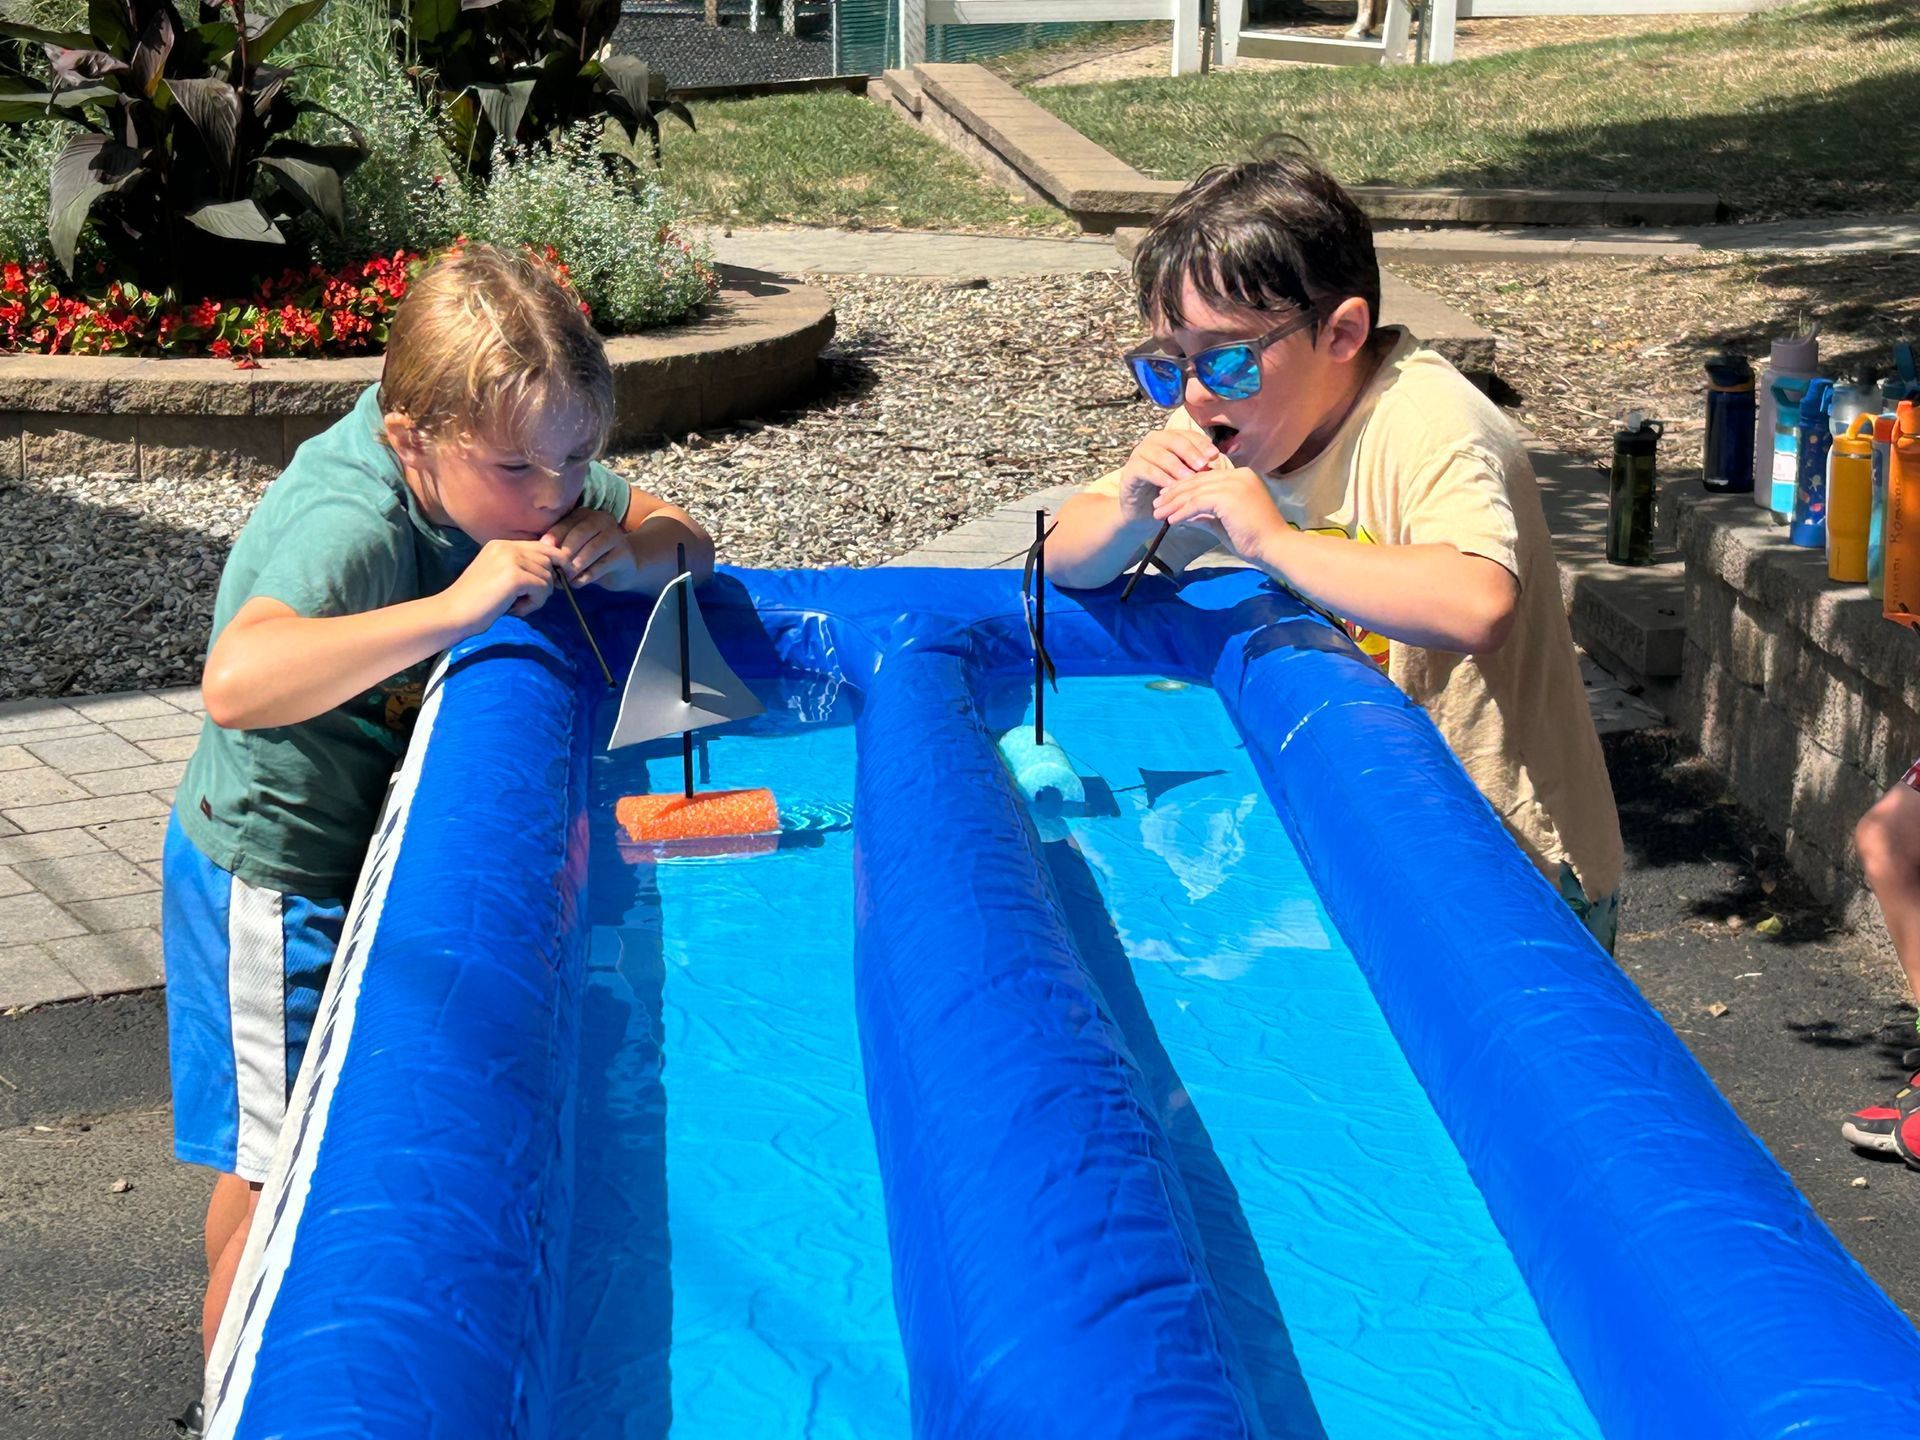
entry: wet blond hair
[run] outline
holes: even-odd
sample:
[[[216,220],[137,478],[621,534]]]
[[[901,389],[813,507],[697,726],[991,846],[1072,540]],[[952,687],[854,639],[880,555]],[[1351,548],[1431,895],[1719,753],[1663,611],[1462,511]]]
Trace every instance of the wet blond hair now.
[[[551,272],[526,254],[511,254],[487,245],[468,245],[433,256],[413,280],[391,323],[379,394],[382,413],[405,415],[429,439],[442,442],[486,441],[519,449],[535,415],[544,407],[567,399],[579,405],[590,423],[595,455],[606,445],[614,412],[612,374],[604,345],[574,296]]]

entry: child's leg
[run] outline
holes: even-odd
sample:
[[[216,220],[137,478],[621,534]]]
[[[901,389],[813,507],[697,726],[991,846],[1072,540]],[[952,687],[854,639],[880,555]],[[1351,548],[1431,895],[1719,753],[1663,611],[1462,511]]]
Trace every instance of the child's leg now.
[[[221,1176],[221,1182],[234,1181],[243,1200],[237,1207],[233,1225],[218,1255],[210,1258],[208,1287],[203,1306],[202,1322],[203,1358],[210,1356],[227,1302],[248,1238],[260,1195],[260,1186],[240,1180],[235,1176]],[[212,1248],[211,1210],[209,1220],[209,1252]]]
[[[207,1212],[204,1243],[210,1281],[203,1305],[203,1342],[210,1347],[246,1244],[249,1225],[268,1168],[344,919],[345,903],[261,889],[218,868],[187,840],[175,819],[166,838],[162,906],[176,1156],[219,1172]]]
[[[1856,826],[1855,842],[1867,881],[1879,904],[1897,957],[1907,977],[1910,991],[1920,1000],[1920,787],[1920,763],[1916,763],[1867,813]]]
[[[211,1274],[234,1232],[247,1218],[250,1189],[249,1183],[233,1173],[222,1173],[216,1180],[205,1221],[205,1249],[208,1270]]]

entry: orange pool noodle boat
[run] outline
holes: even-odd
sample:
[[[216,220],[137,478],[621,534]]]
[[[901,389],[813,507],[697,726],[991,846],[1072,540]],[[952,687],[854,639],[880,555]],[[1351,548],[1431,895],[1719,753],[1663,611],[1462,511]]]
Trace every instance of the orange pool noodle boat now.
[[[628,841],[638,844],[663,843],[682,840],[708,840],[743,836],[776,835],[780,828],[779,812],[772,791],[763,788],[704,792],[690,798],[678,793],[636,795],[619,798],[614,814]]]

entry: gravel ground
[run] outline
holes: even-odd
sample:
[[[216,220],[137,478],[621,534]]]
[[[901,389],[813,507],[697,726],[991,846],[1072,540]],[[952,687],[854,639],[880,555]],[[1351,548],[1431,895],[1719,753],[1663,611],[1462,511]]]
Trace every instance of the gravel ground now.
[[[1892,373],[1891,347],[1901,340],[1920,341],[1920,254],[1854,254],[1760,257],[1711,254],[1658,261],[1456,267],[1394,265],[1395,274],[1455,305],[1498,336],[1498,369],[1517,419],[1548,446],[1598,460],[1611,454],[1611,436],[1629,407],[1668,420],[1661,469],[1670,474],[1698,473],[1704,422],[1704,360],[1726,348],[1762,361],[1772,337],[1818,322],[1824,375],[1851,379]]]
[[[822,393],[796,412],[609,458],[621,474],[689,508],[715,531],[723,559],[741,565],[869,565],[904,552],[955,526],[1046,485],[1092,476],[1121,459],[1156,413],[1136,398],[1113,356],[1136,337],[1130,306],[1114,275],[958,283],[856,278],[823,278],[838,302],[839,334],[827,353]],[[263,487],[219,479],[138,482],[81,478],[0,485],[0,562],[11,576],[13,604],[0,609],[0,697],[82,695],[197,682],[221,565]]]
[[[1092,475],[1117,462],[1154,420],[1112,358],[1138,334],[1118,275],[961,282],[830,277],[817,281],[836,295],[840,332],[827,353],[823,391],[796,412],[611,457],[623,474],[691,509],[715,530],[724,559],[743,565],[866,565],[888,559],[1035,489]],[[1396,266],[1399,275],[1462,308],[1499,336],[1499,368],[1517,419],[1546,445],[1597,460],[1610,452],[1612,431],[1630,406],[1670,420],[1662,467],[1675,475],[1698,465],[1705,358],[1726,346],[1762,356],[1768,336],[1818,318],[1831,373],[1850,375],[1870,362],[1885,370],[1892,343],[1920,335],[1920,255],[1842,255],[1776,258],[1709,256],[1662,261],[1478,267]],[[0,486],[0,557],[13,577],[14,604],[0,610],[0,699],[192,683],[197,678],[220,567],[260,488],[225,480],[148,482],[77,479]]]

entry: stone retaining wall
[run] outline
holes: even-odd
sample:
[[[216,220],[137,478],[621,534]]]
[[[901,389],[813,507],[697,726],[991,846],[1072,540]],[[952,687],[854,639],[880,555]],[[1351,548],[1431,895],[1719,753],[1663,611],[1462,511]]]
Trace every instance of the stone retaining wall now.
[[[381,371],[381,358],[268,361],[258,370],[240,370],[221,360],[16,356],[0,358],[0,481],[65,474],[120,475],[140,479],[209,475],[265,480],[280,472],[299,445],[343,416]],[[678,434],[775,408],[811,384],[835,323],[829,295],[781,278],[723,268],[724,288],[709,309],[688,323],[607,342],[616,378],[616,446],[660,434]]]
[[[1783,838],[1786,858],[1817,894],[1851,922],[1877,932],[1880,920],[1853,853],[1852,831],[1859,818],[1920,753],[1920,637],[1886,620],[1863,586],[1828,582],[1824,553],[1792,546],[1748,497],[1712,497],[1696,493],[1681,500],[1678,528],[1686,575],[1686,635],[1674,721],[1727,779],[1733,795]]]

